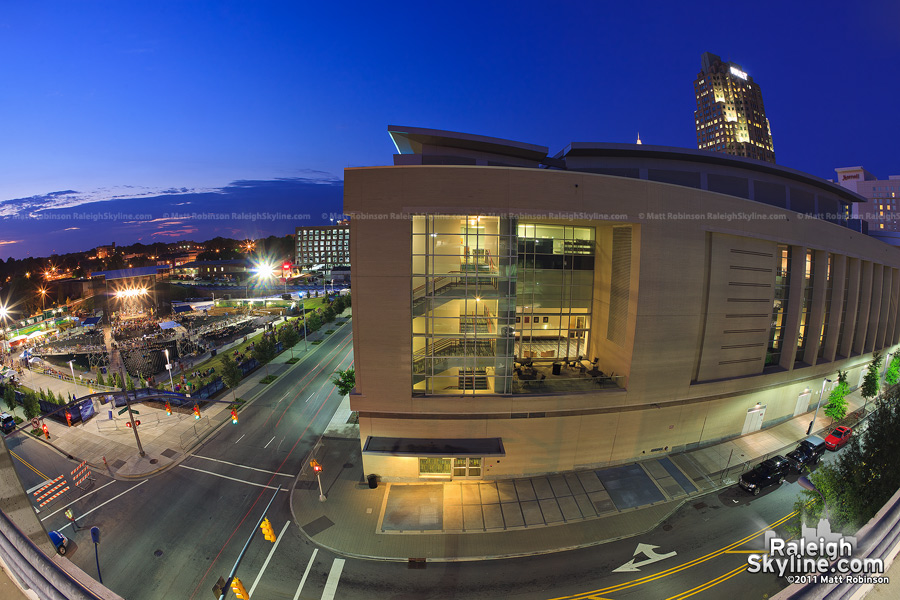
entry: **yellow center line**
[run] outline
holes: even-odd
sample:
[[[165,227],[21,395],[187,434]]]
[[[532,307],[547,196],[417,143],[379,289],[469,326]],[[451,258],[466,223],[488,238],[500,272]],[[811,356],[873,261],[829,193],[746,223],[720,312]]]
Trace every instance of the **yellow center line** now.
[[[748,565],[744,564],[737,568],[717,578],[669,598],[666,600],[682,600],[721,583],[740,573],[745,571]]]
[[[45,475],[36,468],[23,459],[16,453],[10,450],[10,454],[18,460],[25,466],[41,477],[45,480],[51,479]]]
[[[726,554],[745,543],[759,537],[769,530],[781,525],[798,514],[795,510],[771,524],[727,546],[695,559],[653,575],[649,575],[635,580],[612,586],[568,596],[556,598],[552,600],[589,600],[597,594],[619,591],[654,581],[690,568],[713,558]]]

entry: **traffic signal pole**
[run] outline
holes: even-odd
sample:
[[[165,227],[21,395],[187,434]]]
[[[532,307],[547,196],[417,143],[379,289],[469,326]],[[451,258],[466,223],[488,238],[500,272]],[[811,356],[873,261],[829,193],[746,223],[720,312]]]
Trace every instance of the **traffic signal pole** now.
[[[126,404],[132,429],[134,433],[140,457],[145,457],[146,455],[142,447],[134,417],[131,407],[130,400],[125,382],[124,372],[120,371],[122,377],[123,387],[123,391],[125,395]]]
[[[235,576],[239,566],[254,536],[265,518],[268,511],[278,494],[282,486],[279,484],[269,502],[252,531],[240,553],[234,565],[225,582],[225,586],[218,600],[224,600],[231,588],[231,583]]]

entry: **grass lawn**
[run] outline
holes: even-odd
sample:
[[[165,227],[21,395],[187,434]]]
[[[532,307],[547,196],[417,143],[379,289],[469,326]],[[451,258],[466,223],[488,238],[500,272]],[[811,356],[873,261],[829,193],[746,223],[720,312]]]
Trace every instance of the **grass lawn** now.
[[[275,381],[276,380],[278,376],[274,375],[269,375],[261,379],[259,383],[264,384],[268,384]]]
[[[287,363],[285,364],[293,364],[297,363],[300,359],[299,357],[294,357],[285,362]]]

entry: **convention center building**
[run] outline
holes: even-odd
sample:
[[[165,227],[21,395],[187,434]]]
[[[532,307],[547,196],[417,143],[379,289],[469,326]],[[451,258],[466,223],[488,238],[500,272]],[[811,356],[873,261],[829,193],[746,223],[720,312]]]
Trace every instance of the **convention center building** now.
[[[350,397],[351,409],[358,412],[365,472],[398,482],[433,478],[497,479],[611,465],[684,451],[769,427],[815,408],[826,380],[846,369],[851,387],[857,387],[874,350],[888,354],[900,338],[897,316],[900,291],[900,255],[895,248],[855,230],[850,208],[866,198],[826,180],[772,163],[704,151],[646,145],[574,142],[551,157],[546,147],[481,136],[420,128],[388,127],[397,150],[393,166],[346,169],[344,211],[349,216],[356,388]]]

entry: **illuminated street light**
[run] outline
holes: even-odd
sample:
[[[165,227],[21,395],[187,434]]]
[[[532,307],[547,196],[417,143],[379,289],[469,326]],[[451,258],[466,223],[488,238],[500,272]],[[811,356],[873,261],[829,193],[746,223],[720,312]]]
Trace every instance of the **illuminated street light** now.
[[[822,399],[826,383],[832,382],[832,380],[825,378],[823,382],[822,389],[820,392],[820,396],[819,401],[817,404],[815,413],[813,418],[808,428],[807,435],[810,435],[812,431]]]
[[[44,298],[45,298],[47,294],[47,290],[44,288],[40,288],[38,291],[41,296],[42,300],[42,311],[44,308]]]

